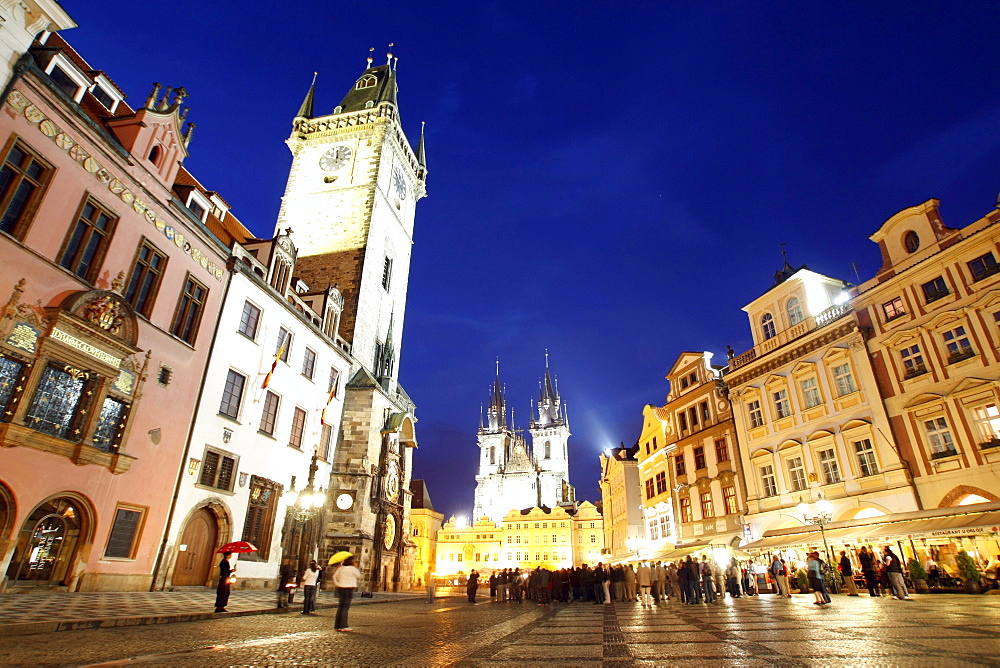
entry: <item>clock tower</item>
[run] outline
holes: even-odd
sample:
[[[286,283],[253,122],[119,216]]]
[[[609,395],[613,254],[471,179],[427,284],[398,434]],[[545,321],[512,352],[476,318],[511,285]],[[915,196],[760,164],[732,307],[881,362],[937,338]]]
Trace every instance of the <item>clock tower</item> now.
[[[314,115],[315,78],[294,120],[291,136],[287,140],[293,159],[276,226],[279,231],[290,227],[299,251],[296,272],[310,290],[323,290],[336,284],[345,300],[337,331],[328,332],[338,345],[351,350],[351,376],[345,387],[344,410],[330,479],[322,560],[343,549],[354,553],[369,590],[396,590],[410,587],[414,544],[409,535],[410,484],[413,452],[416,446],[414,404],[398,384],[398,360],[404,320],[416,203],[425,195],[426,167],[423,132],[414,151],[400,124],[397,101],[396,62],[389,53],[386,64],[373,67],[371,61],[330,114]]]

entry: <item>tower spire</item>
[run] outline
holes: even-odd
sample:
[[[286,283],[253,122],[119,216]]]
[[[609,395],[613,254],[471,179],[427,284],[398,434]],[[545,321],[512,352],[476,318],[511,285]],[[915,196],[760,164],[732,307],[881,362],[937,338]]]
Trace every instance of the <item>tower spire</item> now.
[[[425,127],[426,123],[422,120],[421,125],[421,130],[416,153],[419,167],[418,174],[418,178],[424,180],[427,170],[425,144]]]
[[[314,75],[311,84],[305,97],[296,116],[298,118],[312,118],[314,111],[314,103],[315,85],[318,73],[314,71]]]

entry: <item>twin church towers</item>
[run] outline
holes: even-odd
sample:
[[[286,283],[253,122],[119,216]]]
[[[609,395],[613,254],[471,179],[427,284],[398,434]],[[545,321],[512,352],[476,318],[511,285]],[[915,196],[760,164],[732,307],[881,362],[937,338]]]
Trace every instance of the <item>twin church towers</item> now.
[[[546,369],[541,382],[537,406],[533,405],[529,418],[530,447],[525,441],[523,433],[514,426],[512,413],[509,418],[506,397],[499,373],[499,363],[485,419],[481,418],[477,437],[480,454],[473,518],[478,520],[484,517],[499,525],[509,511],[543,506],[550,508],[575,502],[575,491],[569,483],[568,464],[568,439],[570,435],[567,412],[551,374],[546,353]]]

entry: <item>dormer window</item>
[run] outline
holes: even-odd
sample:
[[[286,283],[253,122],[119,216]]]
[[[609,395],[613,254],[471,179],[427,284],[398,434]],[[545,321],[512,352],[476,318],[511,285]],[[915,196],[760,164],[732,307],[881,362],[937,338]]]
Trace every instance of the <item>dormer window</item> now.
[[[196,190],[192,190],[185,205],[188,210],[201,222],[205,222],[208,212],[211,207],[210,202],[200,193]]]
[[[114,85],[102,74],[98,74],[95,78],[95,82],[90,91],[97,101],[101,103],[109,112],[114,113],[118,105],[124,98]]]
[[[152,147],[148,156],[148,160],[155,165],[158,166],[162,151],[160,145],[156,145]]]
[[[368,74],[364,76],[358,80],[356,86],[356,90],[361,90],[376,86],[377,78],[373,75]]]
[[[52,82],[75,102],[79,103],[85,91],[91,87],[92,81],[61,53],[56,53],[45,70]]]
[[[914,253],[920,248],[920,239],[916,232],[912,231],[908,231],[904,237],[904,247],[908,253]]]

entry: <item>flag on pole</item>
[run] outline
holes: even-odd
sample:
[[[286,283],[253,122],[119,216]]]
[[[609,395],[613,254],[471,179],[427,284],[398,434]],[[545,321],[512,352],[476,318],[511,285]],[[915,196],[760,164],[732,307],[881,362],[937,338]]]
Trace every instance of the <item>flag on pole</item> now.
[[[273,360],[270,370],[267,373],[262,384],[261,389],[267,389],[272,378],[273,373],[276,369],[278,362],[284,354],[285,346],[283,342]]]
[[[331,425],[331,420],[328,419],[328,413],[330,409],[330,405],[336,396],[339,383],[339,373],[334,379],[332,379],[331,387],[328,398],[321,415],[321,423],[325,425]]]

